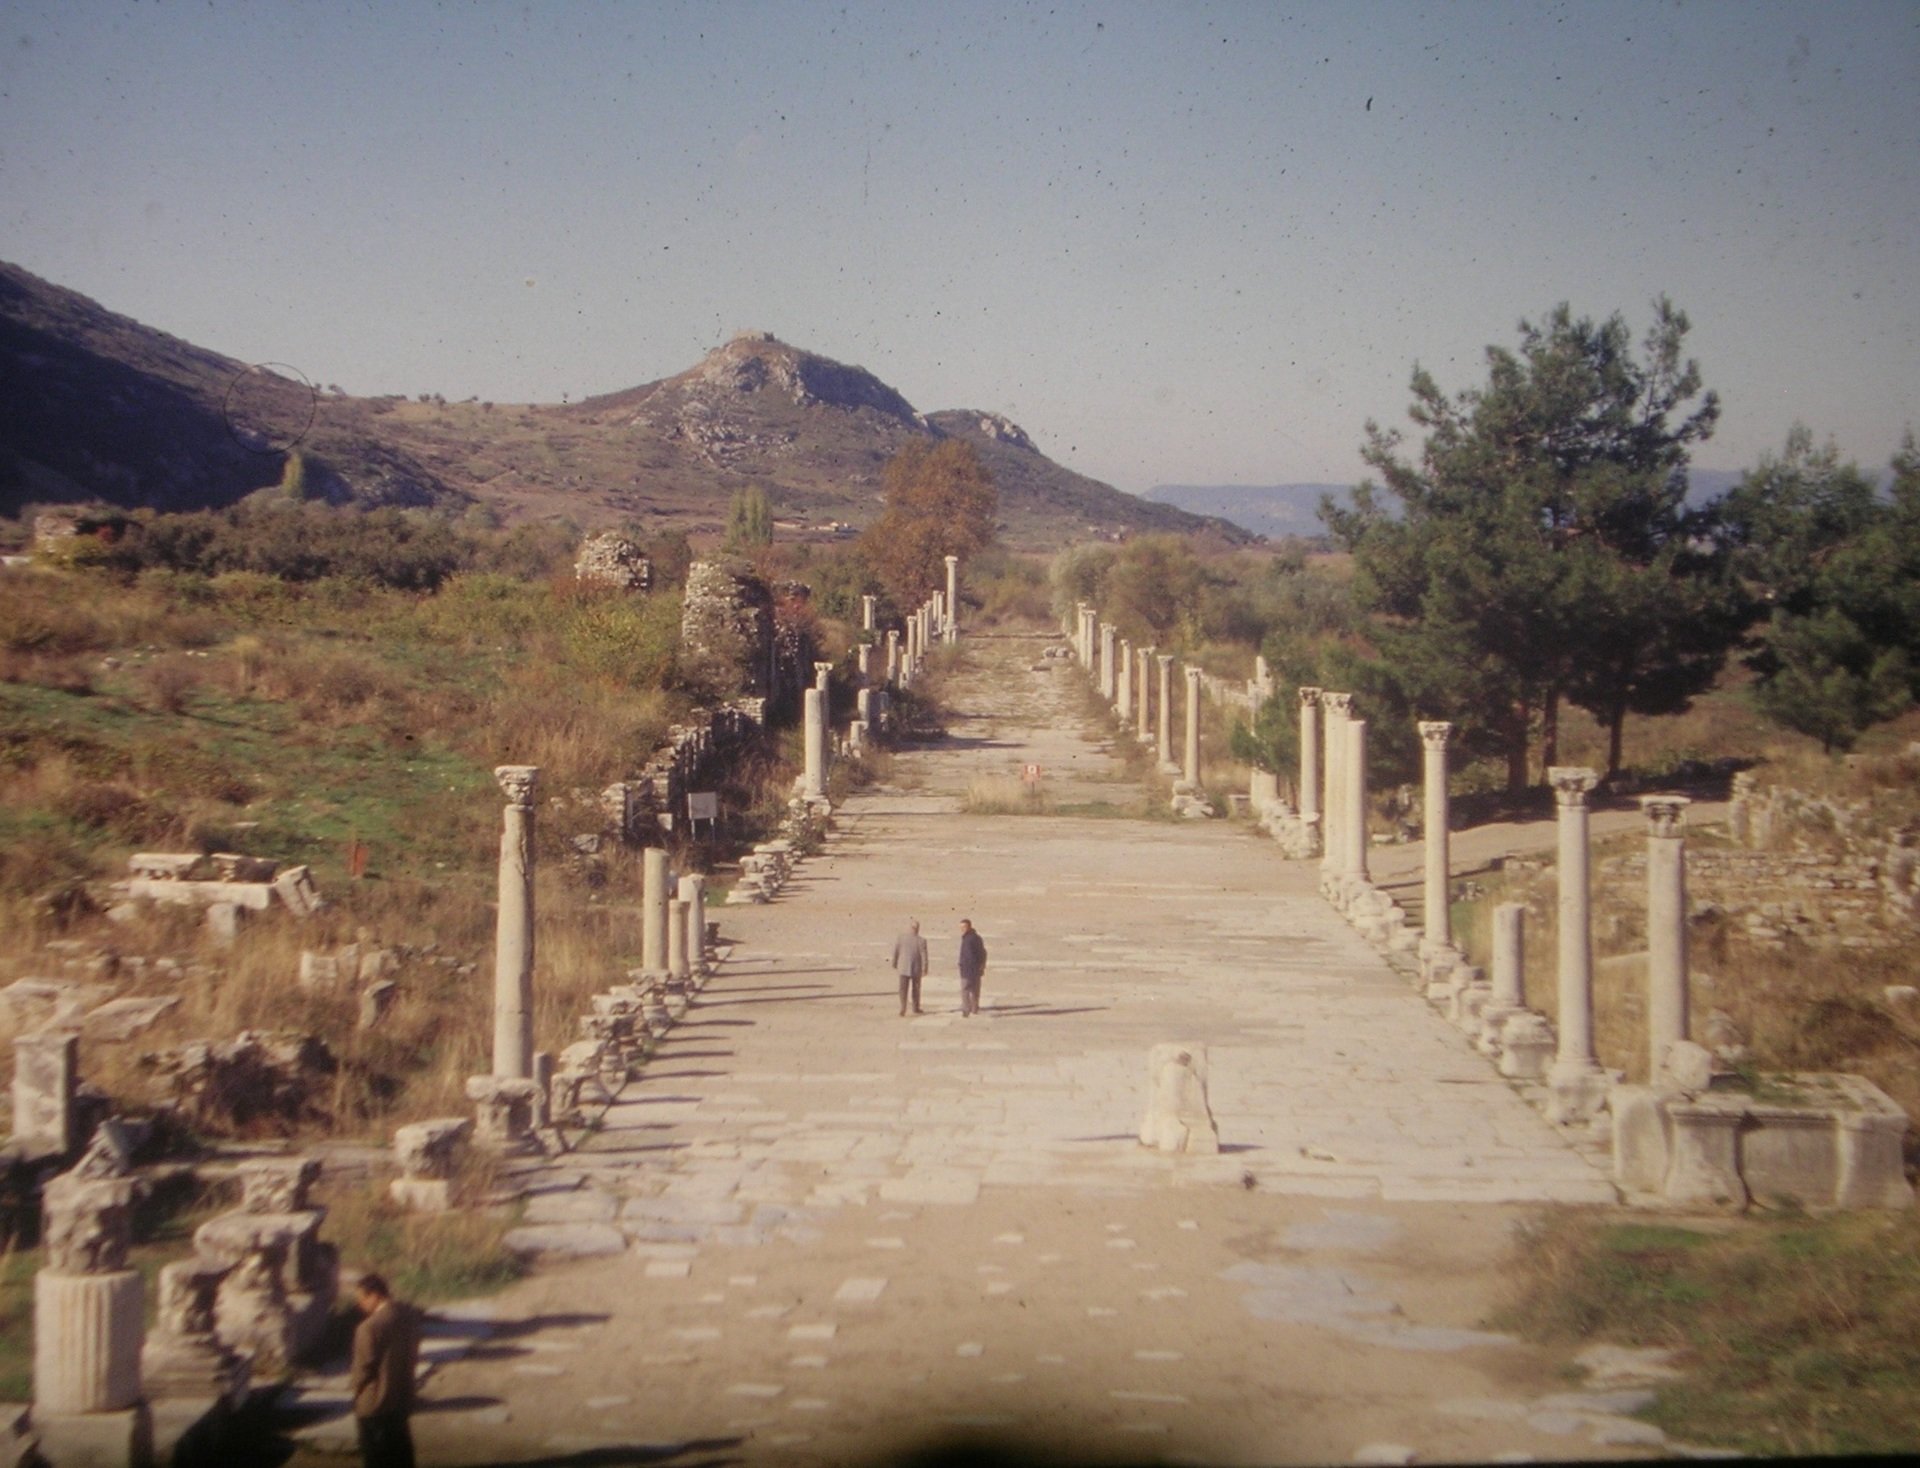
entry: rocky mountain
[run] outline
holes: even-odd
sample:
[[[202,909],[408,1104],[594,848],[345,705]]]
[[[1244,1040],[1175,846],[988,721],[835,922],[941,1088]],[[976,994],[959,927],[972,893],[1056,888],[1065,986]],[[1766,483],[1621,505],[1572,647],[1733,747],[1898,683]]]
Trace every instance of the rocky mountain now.
[[[1124,494],[1048,460],[1020,427],[994,414],[963,410],[923,414],[875,375],[756,333],[736,337],[681,374],[570,405],[449,403],[439,396],[362,398],[310,385],[291,368],[251,366],[171,337],[7,264],[0,266],[0,510],[89,501],[172,509],[220,506],[288,480],[288,455],[298,450],[300,493],[346,505],[491,506],[504,518],[565,517],[587,528],[626,522],[698,533],[720,530],[734,493],[751,484],[766,490],[781,521],[816,528],[864,525],[879,513],[881,476],[888,458],[911,438],[956,436],[974,444],[999,486],[1004,534],[1013,545],[1044,550],[1078,539],[1155,531],[1207,534],[1236,544],[1251,538],[1236,525]]]

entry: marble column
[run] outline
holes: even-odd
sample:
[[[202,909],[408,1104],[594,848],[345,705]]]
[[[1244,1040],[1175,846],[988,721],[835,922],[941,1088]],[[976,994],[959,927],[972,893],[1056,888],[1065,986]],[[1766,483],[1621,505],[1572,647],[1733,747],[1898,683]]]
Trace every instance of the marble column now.
[[[684,980],[691,978],[690,943],[689,927],[691,904],[683,897],[673,897],[668,903],[668,953],[667,970],[670,978]]]
[[[1299,777],[1297,797],[1299,814],[1303,820],[1321,815],[1321,749],[1320,704],[1322,691],[1319,687],[1303,686],[1297,689],[1299,705]]]
[[[1118,663],[1116,673],[1116,716],[1123,725],[1132,719],[1132,673],[1134,662],[1131,641],[1123,638],[1118,642]]]
[[[42,1196],[47,1264],[34,1276],[32,1424],[44,1456],[53,1463],[145,1463],[150,1449],[150,1422],[142,1402],[141,1355],[145,1327],[144,1284],[140,1271],[126,1266],[137,1183],[130,1177],[84,1177],[69,1173],[49,1180]]]
[[[1345,727],[1346,755],[1343,765],[1346,813],[1342,853],[1344,875],[1356,883],[1370,882],[1369,858],[1370,844],[1367,821],[1367,779],[1366,744],[1367,720],[1349,719]]]
[[[917,610],[906,620],[904,660],[905,668],[910,676],[917,662],[920,648],[921,614]]]
[[[1669,1050],[1675,1042],[1689,1038],[1689,991],[1685,835],[1685,807],[1690,803],[1685,797],[1658,795],[1642,797],[1640,803],[1648,821],[1647,868],[1648,994],[1649,1077],[1657,1081]]]
[[[1335,876],[1344,870],[1345,825],[1348,809],[1344,789],[1347,748],[1346,727],[1349,721],[1353,695],[1347,692],[1323,691],[1320,700],[1324,721],[1323,733],[1322,876]]]
[[[533,1046],[534,886],[535,871],[534,802],[539,767],[503,765],[494,769],[496,782],[507,797],[499,859],[496,941],[493,1075],[521,1079],[531,1074]]]
[[[1547,772],[1555,794],[1557,821],[1557,988],[1558,1002],[1556,1055],[1549,1074],[1549,1118],[1562,1123],[1582,1123],[1594,1116],[1605,1101],[1610,1082],[1598,1063],[1593,1036],[1593,1016],[1588,795],[1597,783],[1596,771],[1581,767],[1554,767]]]
[[[706,956],[706,940],[705,893],[707,878],[701,874],[688,874],[681,877],[679,885],[686,894],[688,905],[687,926],[688,956],[692,974],[703,977],[710,971]]]
[[[946,582],[945,601],[946,613],[945,640],[950,643],[957,640],[958,627],[957,616],[957,578],[959,559],[955,554],[944,557],[946,569]]]
[[[855,648],[855,669],[858,688],[864,689],[869,687],[872,681],[872,662],[875,649],[871,644],[863,643]]]
[[[810,801],[824,800],[826,796],[827,742],[827,723],[824,693],[817,689],[806,690],[804,717],[804,766],[803,797]]]
[[[1525,1007],[1524,956],[1526,905],[1518,901],[1496,904],[1493,913],[1492,990],[1488,1003],[1488,1009],[1518,1010]]]
[[[862,610],[862,631],[872,633],[875,629],[875,617],[876,599],[874,595],[863,594],[861,598]]]
[[[900,667],[900,630],[889,628],[886,634],[886,682],[889,687],[898,687]]]
[[[1132,703],[1136,721],[1132,736],[1145,746],[1154,736],[1154,699],[1152,695],[1152,682],[1154,678],[1154,649],[1143,647],[1135,656],[1135,667],[1133,671],[1133,684],[1140,692]]]
[[[1200,721],[1201,669],[1188,665],[1184,670],[1186,689],[1186,698],[1182,769],[1182,781],[1198,790],[1200,783]]]
[[[1081,625],[1082,667],[1097,683],[1098,627],[1097,613],[1092,607],[1082,606]]]
[[[834,665],[828,661],[815,661],[813,665],[815,676],[815,687],[824,693],[829,691],[831,672]]]
[[[1424,804],[1423,827],[1424,864],[1422,957],[1447,965],[1456,955],[1452,937],[1449,893],[1450,865],[1448,745],[1454,729],[1450,722],[1424,721],[1417,724],[1423,746]]]
[[[1109,623],[1102,623],[1100,630],[1100,691],[1103,698],[1111,705],[1117,696],[1117,671],[1115,665],[1117,641],[1117,628]]]
[[[667,973],[668,958],[667,915],[668,855],[664,848],[648,847],[642,852],[642,921],[641,968],[647,976],[657,978]]]
[[[867,724],[870,730],[878,729],[877,714],[877,691],[870,688],[861,688],[856,697],[856,716],[858,720]]]
[[[1173,655],[1157,654],[1156,721],[1156,759],[1163,769],[1171,765],[1172,756],[1171,733],[1172,679]]]

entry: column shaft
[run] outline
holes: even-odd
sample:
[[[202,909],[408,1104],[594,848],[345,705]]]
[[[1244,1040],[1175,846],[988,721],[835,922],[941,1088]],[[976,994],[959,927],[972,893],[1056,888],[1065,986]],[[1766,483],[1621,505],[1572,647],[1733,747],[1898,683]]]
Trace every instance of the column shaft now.
[[[1452,948],[1449,896],[1449,838],[1448,745],[1453,725],[1442,722],[1423,722],[1418,726],[1423,742],[1424,806],[1424,852],[1423,925],[1426,950],[1431,954]]]
[[[1187,784],[1197,788],[1200,783],[1200,718],[1201,670],[1190,665],[1184,669],[1186,685],[1186,714],[1183,746],[1182,777]]]
[[[650,977],[666,974],[668,963],[667,906],[668,854],[663,848],[649,847],[642,852],[642,922],[641,967]]]
[[[1158,674],[1156,704],[1157,721],[1156,728],[1156,759],[1162,765],[1170,764],[1172,756],[1171,735],[1171,699],[1172,686],[1171,671],[1174,658],[1170,655],[1156,655]]]
[[[537,768],[504,766],[495,770],[496,779],[512,801],[504,810],[499,863],[496,938],[493,1074],[522,1079],[531,1073],[533,1044],[532,1023],[532,979],[534,960],[534,887],[535,865],[533,796]]]
[[[1642,797],[1642,805],[1649,821],[1647,855],[1648,901],[1647,919],[1649,1003],[1648,1007],[1649,1077],[1657,1077],[1672,1044],[1689,1037],[1689,992],[1684,808],[1689,802],[1677,796]]]
[[[1347,804],[1346,832],[1343,853],[1345,875],[1360,881],[1370,881],[1367,820],[1366,735],[1368,721],[1349,719],[1346,730],[1347,758],[1344,774]]]

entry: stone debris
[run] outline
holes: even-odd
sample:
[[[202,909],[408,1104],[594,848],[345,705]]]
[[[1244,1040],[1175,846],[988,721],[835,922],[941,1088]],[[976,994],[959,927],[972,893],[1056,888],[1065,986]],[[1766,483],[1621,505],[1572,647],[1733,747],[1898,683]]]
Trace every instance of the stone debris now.
[[[259,1127],[282,1128],[319,1116],[339,1065],[328,1046],[317,1036],[292,1032],[243,1031],[231,1041],[216,1044],[196,1039],[167,1051],[143,1053],[140,1064],[155,1076],[161,1105],[193,1130],[223,1136]]]

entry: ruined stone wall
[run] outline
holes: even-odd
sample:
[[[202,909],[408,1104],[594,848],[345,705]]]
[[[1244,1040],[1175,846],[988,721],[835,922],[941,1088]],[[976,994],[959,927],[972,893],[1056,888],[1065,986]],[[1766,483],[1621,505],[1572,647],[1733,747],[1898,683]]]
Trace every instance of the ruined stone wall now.
[[[697,790],[712,790],[720,780],[722,771],[758,740],[765,723],[766,699],[757,697],[735,699],[715,710],[696,710],[690,723],[671,726],[667,740],[651,756],[638,779],[609,785],[601,797],[610,827],[623,842],[637,846],[660,843],[664,817],[671,817],[671,824],[682,829],[687,818],[687,795]]]
[[[717,681],[737,694],[765,699],[776,696],[774,592],[742,560],[722,559],[694,562],[689,568],[683,599],[682,640],[689,657],[708,662]]]

